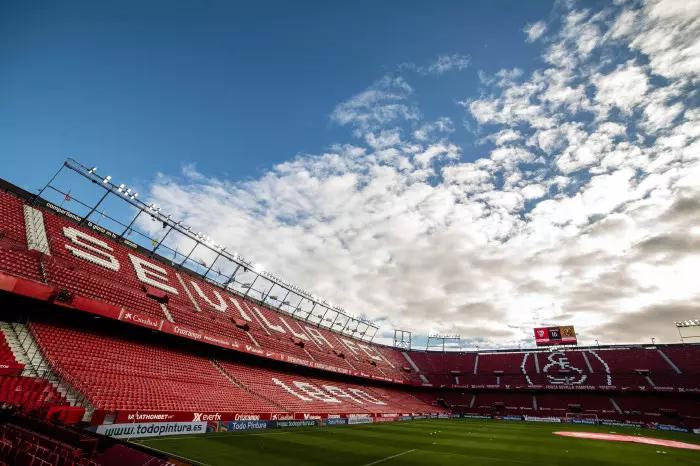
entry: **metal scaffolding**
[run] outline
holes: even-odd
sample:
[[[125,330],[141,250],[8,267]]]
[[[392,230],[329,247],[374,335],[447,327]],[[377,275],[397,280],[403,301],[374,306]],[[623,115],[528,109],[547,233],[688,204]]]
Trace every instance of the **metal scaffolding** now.
[[[98,174],[96,166],[91,168],[69,158],[32,200],[34,204],[42,204],[72,218],[80,224],[99,232],[113,240],[139,250],[150,257],[155,257],[179,269],[187,270],[214,285],[246,298],[250,298],[270,307],[312,324],[367,341],[372,341],[380,328],[367,319],[354,317],[341,308],[300,287],[295,286],[240,255],[215,242],[206,234],[194,231],[188,226],[161,211],[161,207],[141,201],[137,192],[123,184],[113,183],[112,177]],[[71,184],[67,188],[59,186],[58,181],[65,170],[81,175],[77,178],[90,181],[90,185]],[[84,202],[79,199],[88,195],[90,188],[98,188],[99,196],[96,202]],[[67,201],[87,213],[79,215],[62,207]],[[123,204],[107,212],[104,205],[115,198]],[[181,251],[183,243],[188,245]],[[155,223],[149,224],[148,219]]]

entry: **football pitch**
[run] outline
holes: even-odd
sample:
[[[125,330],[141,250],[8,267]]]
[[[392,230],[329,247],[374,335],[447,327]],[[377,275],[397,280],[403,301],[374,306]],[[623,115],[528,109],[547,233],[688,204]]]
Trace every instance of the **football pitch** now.
[[[650,430],[602,426],[454,419],[450,420],[425,420],[363,425],[214,433],[198,436],[179,436],[137,440],[141,444],[160,451],[169,453],[198,464],[211,466],[240,464],[273,466],[305,465],[312,466],[335,465],[349,466],[436,465],[495,465],[587,466],[618,465],[650,466],[679,465],[700,465],[700,452],[696,451],[642,444],[571,438],[554,435],[554,431],[569,431],[611,433],[658,438],[700,444],[700,436],[689,434]]]

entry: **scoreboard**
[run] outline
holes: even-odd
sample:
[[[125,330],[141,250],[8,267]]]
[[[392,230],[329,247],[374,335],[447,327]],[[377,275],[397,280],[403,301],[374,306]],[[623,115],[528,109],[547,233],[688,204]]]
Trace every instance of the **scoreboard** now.
[[[565,345],[570,344],[574,345],[577,344],[576,334],[573,326],[557,326],[555,327],[543,327],[534,329],[535,341],[537,346]]]

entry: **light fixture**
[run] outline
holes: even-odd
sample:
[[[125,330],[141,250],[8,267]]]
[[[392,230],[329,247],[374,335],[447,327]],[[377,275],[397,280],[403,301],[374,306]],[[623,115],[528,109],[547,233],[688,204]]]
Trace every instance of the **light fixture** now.
[[[112,178],[112,177],[108,175],[109,176],[106,176],[103,180],[103,184],[105,184],[109,183]]]
[[[95,166],[91,168],[88,172],[90,174],[91,174],[95,173],[98,168],[99,167]]]

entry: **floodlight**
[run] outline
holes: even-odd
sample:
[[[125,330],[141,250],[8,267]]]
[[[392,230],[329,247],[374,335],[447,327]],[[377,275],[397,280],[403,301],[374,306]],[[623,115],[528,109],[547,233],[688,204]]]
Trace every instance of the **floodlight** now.
[[[105,184],[109,183],[112,178],[112,177],[108,175],[109,176],[106,176],[103,180],[103,184]]]
[[[98,168],[98,167],[95,166],[91,168],[88,172],[90,174],[91,174],[95,173]]]

